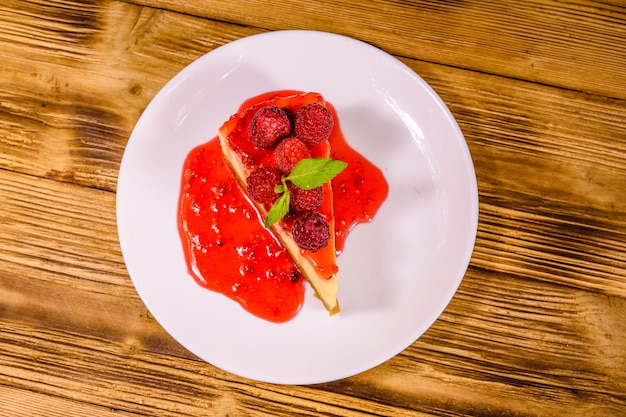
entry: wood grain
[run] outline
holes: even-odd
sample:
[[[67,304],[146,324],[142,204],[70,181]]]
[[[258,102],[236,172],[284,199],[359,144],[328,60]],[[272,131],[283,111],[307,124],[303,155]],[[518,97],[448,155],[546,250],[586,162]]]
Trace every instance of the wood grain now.
[[[11,236],[16,212],[25,217],[19,222],[33,227],[22,236],[38,235],[52,247],[42,260],[38,249],[1,263],[2,331],[0,363],[11,363],[0,368],[0,381],[11,390],[2,401],[7,402],[23,389],[26,399],[34,391],[53,398],[71,398],[77,416],[91,403],[139,413],[157,410],[164,415],[195,415],[202,406],[219,414],[253,409],[287,415],[296,411],[311,415],[353,415],[351,409],[378,415],[416,415],[411,411],[438,414],[444,409],[454,409],[459,415],[496,410],[500,413],[549,416],[563,409],[574,415],[587,415],[591,412],[615,415],[626,406],[625,386],[626,376],[626,326],[621,319],[626,312],[624,298],[600,295],[554,283],[549,285],[530,278],[471,268],[455,298],[436,324],[406,351],[382,366],[347,380],[313,387],[289,388],[267,384],[241,385],[245,381],[203,363],[175,343],[151,318],[127,281],[121,279],[100,279],[82,266],[83,258],[67,258],[67,253],[80,252],[88,259],[106,259],[117,252],[108,245],[116,233],[105,208],[114,201],[111,193],[48,180],[45,193],[36,178],[0,170],[0,184],[3,212],[0,235]],[[98,201],[102,209],[92,218],[100,232],[95,244],[87,245],[72,231],[51,233],[61,210],[68,210],[68,219],[80,211],[80,202],[61,206],[54,201],[72,196],[78,201]],[[58,266],[42,275],[33,273],[43,261],[57,261]],[[197,400],[184,406],[175,402],[175,398],[184,394]],[[26,199],[48,215],[22,208]],[[119,265],[122,261],[118,251],[111,262]],[[299,397],[300,401],[286,400],[286,395]],[[518,398],[513,402],[504,400],[512,395]],[[551,370],[547,377],[537,370]],[[250,395],[261,403],[251,402]]]
[[[39,180],[33,177],[0,170],[0,199],[3,209],[0,219],[0,236],[23,241],[23,247],[0,259],[1,328],[0,346],[0,406],[25,412],[33,406],[19,405],[36,391],[50,400],[43,403],[51,407],[56,398],[72,399],[67,415],[82,415],[92,403],[108,409],[147,413],[158,411],[160,415],[196,415],[204,409],[215,415],[238,414],[238,409],[260,408],[256,415],[268,415],[268,404],[255,405],[256,397],[271,396],[272,412],[288,415],[296,409],[326,409],[334,415],[352,415],[333,406],[318,405],[302,398],[300,406],[280,397],[287,394],[245,392],[239,394],[242,379],[223,372],[197,359],[171,339],[149,314],[136,294],[128,277],[116,272],[123,269],[123,261],[117,245],[112,206],[115,198],[112,193],[50,180]],[[70,223],[73,217],[89,217],[93,225],[88,227]],[[182,404],[177,396],[195,397],[193,404]],[[86,238],[80,233],[90,230],[100,233]],[[39,210],[24,210],[24,200]],[[365,404],[359,407],[373,410],[381,406]],[[58,223],[63,217],[67,230],[61,230]],[[379,415],[387,415],[391,409],[383,407]],[[88,209],[81,205],[89,200],[94,205]],[[229,394],[223,390],[230,384],[233,392]],[[30,228],[16,230],[17,225]],[[47,412],[43,406],[38,412]]]
[[[626,42],[626,8],[623,3],[612,1],[464,1],[412,1],[380,0],[364,2],[358,1],[320,1],[296,0],[274,3],[261,0],[245,1],[245,7],[233,1],[192,2],[179,0],[131,0],[132,3],[173,10],[212,19],[272,30],[309,29],[332,32],[361,39],[395,55],[524,80],[625,99],[626,95]]]
[[[626,414],[626,293],[626,123],[626,10],[620,2],[569,1],[480,2],[476,1],[266,2],[144,0],[128,2],[99,0],[5,1],[0,7],[0,415],[21,416],[147,415],[172,416],[296,415],[313,416],[622,416]],[[147,311],[126,272],[117,237],[114,194],[124,147],[141,112],[171,77],[199,56],[232,40],[269,30],[303,28],[352,35],[396,55],[433,87],[449,107],[466,137],[475,165],[479,189],[480,215],[476,244],[469,268],[456,296],[433,326],[416,342],[388,362],[352,378],[311,386],[286,386],[261,383],[234,376],[200,360],[173,340]]]
[[[584,95],[556,88],[545,87],[539,88],[528,82],[503,82],[497,77],[481,76],[481,81],[473,80],[473,74],[464,72],[451,74],[449,78],[431,78],[427,68],[421,65],[416,70],[421,71],[447,102],[458,121],[470,146],[478,178],[481,214],[478,239],[486,239],[477,245],[473,260],[476,265],[549,281],[558,281],[566,285],[585,286],[624,297],[626,202],[622,196],[626,168],[623,163],[626,152],[626,120],[622,115],[626,109],[624,101]],[[495,100],[497,94],[507,98]]]
[[[195,58],[221,44],[253,32],[235,26],[188,17],[116,2],[62,2],[36,1],[28,3],[12,2],[0,9],[0,67],[5,75],[0,81],[0,167],[115,191],[119,166],[125,145],[137,120],[154,95],[178,72]],[[170,37],[170,33],[177,33],[179,37]]]

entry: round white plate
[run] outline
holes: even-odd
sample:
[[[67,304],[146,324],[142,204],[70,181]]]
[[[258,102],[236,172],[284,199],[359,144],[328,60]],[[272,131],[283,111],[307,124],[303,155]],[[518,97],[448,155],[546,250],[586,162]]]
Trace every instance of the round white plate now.
[[[181,71],[156,95],[139,120],[127,144],[119,174],[117,197],[117,222],[122,251],[131,278],[151,314],[181,344],[196,355],[219,368],[247,378],[274,383],[297,384],[319,383],[345,378],[379,365],[408,347],[428,329],[453,297],[468,266],[476,235],[478,212],[477,186],[473,165],[464,137],[449,110],[427,83],[395,58],[370,45],[343,36],[311,31],[278,31],[241,39],[211,51]],[[308,287],[304,305],[297,317],[284,324],[269,323],[250,314],[225,296],[202,288],[188,274],[177,226],[177,210],[183,161],[192,148],[215,137],[219,127],[248,98],[270,91],[287,89],[319,92],[336,108],[343,134],[351,145],[382,170],[389,184],[389,195],[372,223],[358,225],[347,239],[344,251],[339,258],[339,299],[343,312],[330,318]]]

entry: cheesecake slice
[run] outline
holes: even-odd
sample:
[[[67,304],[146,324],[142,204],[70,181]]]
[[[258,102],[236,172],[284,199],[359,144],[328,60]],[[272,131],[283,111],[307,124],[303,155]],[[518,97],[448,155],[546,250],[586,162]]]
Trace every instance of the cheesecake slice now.
[[[305,144],[311,158],[330,158],[330,143],[326,140],[319,140],[314,137],[307,137],[310,130],[315,134],[329,135],[333,125],[314,126],[315,116],[308,120],[300,121],[298,111],[303,107],[312,105],[325,107],[325,102],[322,96],[316,93],[298,93],[290,91],[264,95],[262,100],[248,101],[238,113],[231,116],[219,129],[218,135],[223,155],[242,188],[255,206],[262,221],[265,222],[275,201],[262,201],[250,195],[248,180],[253,173],[261,168],[268,168],[275,171],[280,167],[286,177],[284,163],[278,165],[274,150],[282,140],[300,137]],[[290,255],[329,313],[333,315],[340,311],[337,299],[337,272],[332,187],[328,180],[321,186],[323,197],[314,210],[314,215],[307,213],[295,213],[292,207],[287,214],[269,226],[270,230]],[[309,215],[318,219],[323,219],[325,237],[324,241],[315,247],[304,245],[300,236],[294,236],[294,223]],[[284,117],[277,121],[270,117],[259,122],[259,115],[265,111],[270,112],[275,111],[288,116],[288,125],[282,126]],[[275,136],[265,134],[270,129]]]

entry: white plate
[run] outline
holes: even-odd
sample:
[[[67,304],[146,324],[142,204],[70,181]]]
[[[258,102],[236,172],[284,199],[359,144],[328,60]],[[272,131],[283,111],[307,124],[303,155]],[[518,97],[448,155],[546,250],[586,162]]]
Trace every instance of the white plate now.
[[[192,63],[171,80],[147,107],[131,135],[120,168],[117,196],[117,216],[119,237],[126,265],[137,291],[156,320],[180,343],[200,358],[222,369],[247,378],[274,383],[299,384],[320,383],[351,376],[381,364],[412,344],[437,318],[455,294],[468,265],[476,236],[478,205],[476,180],[471,157],[461,132],[444,103],[422,79],[398,60],[370,45],[338,35],[308,31],[279,31],[248,37],[215,49]],[[389,195],[372,223],[357,226],[348,238],[343,254],[338,258],[341,313],[330,318],[308,287],[304,305],[298,316],[285,324],[274,324],[252,316],[226,297],[199,287],[188,274],[177,226],[177,207],[183,161],[192,148],[216,136],[218,127],[247,99],[265,92],[284,89],[319,92],[336,108],[342,130],[349,143],[382,170],[390,186]]]

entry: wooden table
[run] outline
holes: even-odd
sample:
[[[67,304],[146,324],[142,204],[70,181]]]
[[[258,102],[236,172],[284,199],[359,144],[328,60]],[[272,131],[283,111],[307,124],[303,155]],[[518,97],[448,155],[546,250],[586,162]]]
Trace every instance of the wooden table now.
[[[620,0],[524,1],[331,1],[29,0],[3,0],[0,10],[0,416],[263,416],[267,415],[350,416],[625,416],[626,404],[626,5]],[[347,379],[311,386],[272,385],[232,375],[198,359],[173,340],[152,317],[136,293],[122,259],[116,227],[115,192],[121,157],[132,129],[151,99],[174,75],[197,58],[219,46],[249,35],[280,29],[312,29],[352,36],[393,54],[424,78],[446,102],[464,133],[475,163],[480,203],[478,235],[471,263],[456,295],[435,324],[405,351],[378,367]]]

